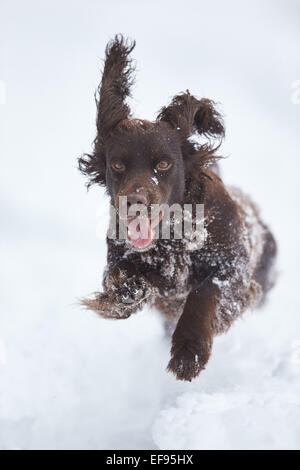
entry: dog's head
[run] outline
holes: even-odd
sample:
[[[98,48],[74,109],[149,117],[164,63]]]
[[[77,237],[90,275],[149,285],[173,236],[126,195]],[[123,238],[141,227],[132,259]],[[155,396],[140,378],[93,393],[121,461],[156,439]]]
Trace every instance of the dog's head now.
[[[198,100],[188,92],[175,96],[169,106],[162,108],[154,122],[132,118],[126,100],[130,95],[133,68],[129,55],[136,44],[124,40],[123,36],[119,35],[107,45],[105,63],[101,83],[98,90],[97,102],[97,133],[92,154],[85,155],[79,159],[79,169],[89,177],[89,185],[96,183],[105,186],[115,208],[120,211],[120,202],[126,197],[127,209],[143,207],[149,208],[154,205],[167,205],[171,206],[175,203],[183,204],[188,182],[199,175],[205,166],[216,159],[214,152],[216,148],[212,144],[212,139],[224,137],[224,129],[222,119],[211,100],[205,99]],[[132,228],[133,223],[144,235],[131,240],[135,249],[143,249],[151,245],[153,238],[153,229],[159,224],[162,215],[159,210],[154,217],[147,216],[140,217],[137,224],[137,215],[127,215],[125,223]],[[197,144],[190,139],[194,133],[207,138],[203,144]]]

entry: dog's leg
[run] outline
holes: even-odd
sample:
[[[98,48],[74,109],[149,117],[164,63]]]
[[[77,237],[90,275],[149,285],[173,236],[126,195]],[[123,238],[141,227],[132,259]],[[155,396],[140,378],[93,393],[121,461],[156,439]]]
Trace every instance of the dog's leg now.
[[[213,340],[216,330],[216,315],[218,292],[218,287],[209,281],[201,288],[189,294],[182,315],[179,320],[175,331],[172,338],[171,359],[168,365],[168,370],[175,374],[177,379],[190,381],[197,376],[205,367],[209,359],[211,352]]]
[[[107,271],[103,281],[104,292],[96,293],[94,298],[90,299],[85,299],[81,302],[83,306],[94,311],[104,318],[119,319],[125,319],[142,308],[156,293],[156,289],[152,287],[148,280],[138,273],[134,265],[124,262],[120,262]]]

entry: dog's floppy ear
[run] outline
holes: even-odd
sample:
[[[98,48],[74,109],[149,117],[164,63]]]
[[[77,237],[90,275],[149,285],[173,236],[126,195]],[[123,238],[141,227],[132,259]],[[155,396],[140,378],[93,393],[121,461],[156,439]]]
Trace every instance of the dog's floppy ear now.
[[[190,94],[187,89],[187,92],[175,96],[172,100],[169,106],[161,108],[157,120],[166,122],[172,127],[178,131],[183,140],[195,133],[206,136],[210,138],[223,137],[225,133],[222,117],[216,109],[214,101],[204,98],[199,100]]]
[[[133,82],[132,74],[133,72],[132,62],[129,56],[135,46],[135,41],[131,42],[127,40],[121,35],[117,35],[106,47],[105,56],[105,61],[101,84],[98,89],[99,99],[96,100],[98,113],[97,118],[97,124],[98,138],[103,141],[110,133],[122,120],[127,119],[130,115],[130,109],[125,101],[130,95],[130,88]]]
[[[105,59],[102,79],[95,97],[97,109],[97,117],[96,121],[97,129],[97,134],[93,144],[94,148],[92,154],[86,154],[79,159],[79,168],[81,172],[90,177],[89,185],[97,183],[105,186],[105,142],[106,140],[119,123],[130,116],[130,109],[126,102],[126,98],[130,96],[130,88],[133,82],[132,74],[133,70],[131,59],[128,57],[135,46],[135,41],[131,42],[127,40],[121,35],[116,35],[114,39],[107,44],[105,52]]]

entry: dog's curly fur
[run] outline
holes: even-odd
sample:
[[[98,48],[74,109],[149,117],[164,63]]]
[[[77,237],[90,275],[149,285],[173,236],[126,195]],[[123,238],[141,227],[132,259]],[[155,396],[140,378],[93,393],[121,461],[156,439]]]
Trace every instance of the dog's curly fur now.
[[[104,291],[81,303],[105,318],[124,319],[141,309],[147,303],[154,304],[175,329],[172,338],[171,357],[168,368],[179,380],[192,380],[204,369],[210,357],[214,336],[227,331],[235,319],[249,307],[261,303],[272,284],[272,269],[276,253],[276,243],[271,233],[260,218],[257,209],[251,201],[237,189],[225,187],[218,173],[216,152],[225,133],[223,121],[213,101],[206,99],[197,99],[187,91],[174,97],[170,105],[162,108],[154,122],[132,118],[126,100],[130,95],[130,87],[133,82],[133,66],[129,56],[135,45],[119,35],[107,45],[104,69],[96,99],[97,107],[97,133],[92,153],[79,158],[80,171],[89,177],[89,185],[96,183],[105,186],[114,206],[118,209],[118,196],[136,193],[141,186],[148,205],[157,203],[204,204],[206,241],[202,247],[196,246],[187,239],[158,239],[145,251],[137,251],[125,240],[107,239],[108,249],[108,262],[103,284]],[[170,163],[171,170],[158,172],[153,185],[153,168],[161,158]],[[114,161],[122,161],[122,174],[113,170]],[[202,138],[202,143],[196,143],[191,137],[196,134]]]

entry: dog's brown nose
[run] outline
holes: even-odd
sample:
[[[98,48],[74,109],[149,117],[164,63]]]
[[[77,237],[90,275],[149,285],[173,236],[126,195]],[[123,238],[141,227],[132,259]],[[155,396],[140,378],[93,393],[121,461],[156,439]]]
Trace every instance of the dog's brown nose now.
[[[127,196],[127,203],[128,207],[135,204],[140,204],[147,205],[148,200],[146,194],[141,192],[135,192],[137,193],[132,193],[128,195]]]

